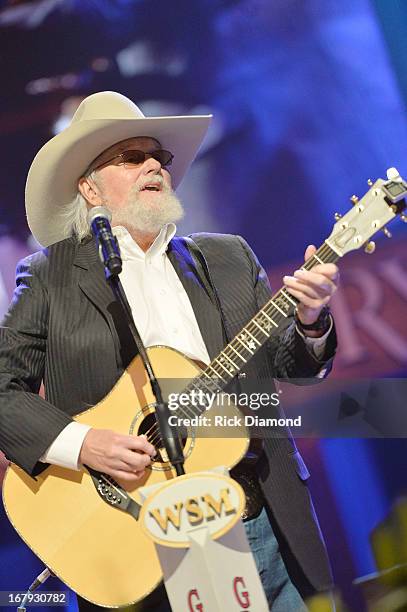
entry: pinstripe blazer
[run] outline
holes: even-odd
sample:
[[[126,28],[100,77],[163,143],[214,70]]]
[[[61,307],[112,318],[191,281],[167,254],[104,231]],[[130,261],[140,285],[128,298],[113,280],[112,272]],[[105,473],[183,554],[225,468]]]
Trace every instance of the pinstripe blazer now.
[[[17,267],[16,288],[11,305],[0,329],[0,447],[10,459],[34,477],[43,466],[37,461],[75,414],[96,403],[107,394],[136,353],[136,348],[128,337],[118,304],[105,280],[103,268],[91,238],[79,243],[70,237],[24,259]],[[217,305],[201,277],[183,239],[175,237],[169,244],[168,255],[189,297],[211,360],[221,351],[228,337],[232,338],[269,298],[271,293],[267,277],[247,243],[238,236],[213,234],[196,234],[192,236],[204,256],[223,311],[223,321]],[[264,439],[265,451],[257,467],[260,482],[279,528],[312,585],[318,589],[330,588],[331,577],[325,549],[305,482],[310,475],[288,431],[284,436]],[[317,360],[307,349],[291,320],[283,331],[257,353],[245,368],[248,380],[263,381],[278,377],[312,377],[324,366],[329,370],[336,344],[335,331],[331,333],[324,360]],[[42,379],[46,390],[45,400],[37,395]]]

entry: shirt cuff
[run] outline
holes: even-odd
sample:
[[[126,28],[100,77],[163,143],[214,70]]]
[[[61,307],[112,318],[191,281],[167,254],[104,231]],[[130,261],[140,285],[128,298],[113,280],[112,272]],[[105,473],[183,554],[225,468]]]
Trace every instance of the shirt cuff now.
[[[55,439],[39,460],[39,461],[79,471],[81,467],[79,463],[79,457],[84,439],[91,426],[75,422],[72,422],[65,427]]]
[[[301,336],[303,338],[307,348],[314,354],[317,359],[320,359],[324,353],[327,339],[332,329],[333,325],[333,320],[330,316],[330,325],[328,330],[323,336],[319,337],[312,337],[306,336],[300,328],[296,326],[297,331]]]

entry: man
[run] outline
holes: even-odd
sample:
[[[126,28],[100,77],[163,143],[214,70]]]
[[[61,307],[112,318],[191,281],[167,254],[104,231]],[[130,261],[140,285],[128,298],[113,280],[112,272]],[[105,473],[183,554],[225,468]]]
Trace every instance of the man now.
[[[43,146],[34,160],[27,179],[26,195],[27,217],[33,235],[47,248],[19,263],[16,293],[1,330],[0,359],[0,446],[8,458],[34,476],[47,462],[78,470],[83,464],[111,475],[130,489],[139,483],[156,451],[144,436],[132,436],[75,423],[71,416],[100,401],[107,394],[136,352],[125,333],[86,222],[88,210],[101,204],[109,208],[123,258],[122,280],[136,324],[146,346],[159,344],[171,346],[207,365],[269,298],[270,291],[265,273],[245,241],[237,236],[194,235],[194,256],[183,239],[175,239],[175,222],[182,218],[182,206],[173,192],[196,154],[211,117],[146,118],[130,100],[111,91],[92,94],[81,103],[69,127]],[[247,493],[246,529],[269,602],[275,612],[298,612],[305,609],[302,598],[314,592],[331,588],[331,577],[326,553],[305,482],[309,475],[288,431],[284,436],[265,438],[253,469],[245,460],[233,471]],[[259,351],[244,371],[253,380],[263,381],[278,377],[321,377],[330,369],[336,343],[332,320],[325,308],[335,290],[339,271],[333,264],[319,264],[312,272],[302,271],[284,279],[286,288],[299,302],[295,321],[289,319],[283,331]],[[145,600],[139,609],[170,610],[161,589]],[[45,385],[46,399],[36,396],[42,379]],[[94,608],[82,599],[80,610]],[[305,252],[306,259],[314,253],[312,245]],[[205,265],[197,265],[200,254]]]

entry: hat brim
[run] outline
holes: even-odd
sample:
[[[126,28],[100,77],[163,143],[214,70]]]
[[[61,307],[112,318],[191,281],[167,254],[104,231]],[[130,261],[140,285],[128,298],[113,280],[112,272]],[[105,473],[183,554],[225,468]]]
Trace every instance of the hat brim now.
[[[68,237],[69,231],[65,226],[63,208],[76,197],[78,180],[83,174],[91,162],[103,151],[114,144],[128,138],[146,136],[157,139],[163,148],[170,150],[175,155],[170,169],[173,188],[177,188],[196,155],[206,133],[212,115],[194,116],[152,117],[129,119],[91,119],[82,121],[72,125],[46,143],[37,154],[33,161],[27,177],[25,196],[27,219],[30,230],[38,242],[45,247]]]

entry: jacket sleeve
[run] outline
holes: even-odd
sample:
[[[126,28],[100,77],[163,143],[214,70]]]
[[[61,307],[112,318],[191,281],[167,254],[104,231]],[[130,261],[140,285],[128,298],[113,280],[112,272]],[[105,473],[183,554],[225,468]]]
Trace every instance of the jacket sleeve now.
[[[45,285],[38,273],[38,260],[43,261],[36,254],[21,261],[17,266],[16,287],[10,307],[0,327],[0,448],[8,458],[30,474],[35,473],[37,461],[57,436],[73,419],[38,395],[44,372],[47,344],[48,322],[48,295]]]
[[[335,328],[334,324],[327,339],[324,353],[318,359],[306,345],[303,337],[296,329],[294,318],[289,316],[279,334],[272,336],[268,343],[268,352],[276,378],[295,378],[299,379],[313,377],[324,378],[331,369],[337,345]],[[252,268],[253,282],[258,308],[262,308],[272,295],[270,284],[266,273],[252,250],[242,237],[237,236],[250,262]]]

